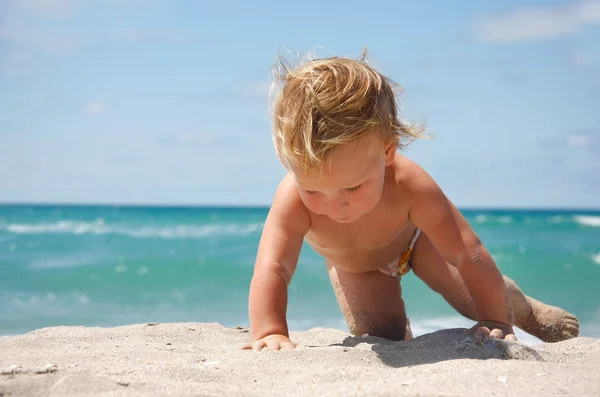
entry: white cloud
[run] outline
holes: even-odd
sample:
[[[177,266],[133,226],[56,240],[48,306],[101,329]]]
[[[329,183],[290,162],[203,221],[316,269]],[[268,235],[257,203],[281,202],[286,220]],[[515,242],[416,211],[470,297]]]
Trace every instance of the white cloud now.
[[[583,68],[588,67],[593,65],[593,62],[591,58],[587,53],[580,51],[574,51],[570,53],[569,54],[569,60],[570,62],[573,66]]]
[[[106,36],[115,42],[120,42],[138,44],[171,43],[169,44],[183,43],[191,40],[193,38],[184,32],[170,29],[154,30],[143,30],[130,28],[130,29],[117,30],[108,34]]]
[[[92,6],[146,6],[156,2],[159,0],[67,0],[1,0],[5,1],[11,13],[20,12],[26,16],[33,16],[45,18],[63,18],[70,17],[79,10]]]
[[[58,56],[71,55],[89,46],[106,43],[120,45],[135,44],[177,44],[191,41],[193,37],[187,32],[176,29],[137,29],[133,28],[116,30],[92,29],[83,28],[68,22],[59,24],[51,23],[40,23],[34,18],[13,16],[9,13],[0,30],[0,48],[3,48],[3,57],[10,56],[17,56],[22,59],[25,52],[29,55],[43,55]]]
[[[8,7],[14,11],[18,10],[30,15],[34,14],[36,16],[64,18],[70,16],[76,7],[82,6],[87,1],[83,0],[76,1],[72,0],[8,0]]]
[[[181,144],[185,145],[190,144],[198,144],[211,143],[217,140],[213,137],[204,135],[190,134],[182,134],[180,135],[168,135],[159,137],[158,140],[159,143]]]
[[[195,133],[178,133],[159,136],[156,141],[159,145],[180,146],[189,147],[198,145],[202,146],[215,145],[221,145],[235,143],[236,141],[232,135],[224,134],[216,134],[193,132]]]
[[[525,41],[550,39],[570,35],[588,26],[600,25],[600,0],[585,0],[561,5],[553,5],[533,7],[523,7],[504,14],[479,18],[475,23],[475,30],[477,37],[488,43],[503,44],[508,44]]]
[[[242,92],[245,96],[254,97],[264,97],[266,98],[269,93],[271,85],[271,81],[258,81],[251,83],[245,84],[242,88]]]
[[[572,147],[584,147],[589,141],[589,139],[587,135],[572,135],[568,137],[568,145]]]
[[[54,55],[71,55],[89,46],[101,43],[130,44],[175,44],[189,42],[193,38],[184,32],[175,30],[148,30],[130,29],[115,31],[82,31],[66,25],[52,28],[44,28],[12,23],[8,21],[0,32],[0,43],[12,44],[13,50],[8,53],[22,53],[26,50],[32,51],[37,54]]]
[[[117,30],[95,29],[74,25],[68,22],[59,24],[51,20],[57,17],[69,20],[78,13],[88,12],[82,18],[103,18],[103,11],[129,6],[142,7],[149,7],[156,4],[159,0],[4,0],[0,0],[5,2],[2,12],[2,23],[0,31],[0,43],[3,47],[8,44],[22,49],[27,48],[46,53],[70,53],[84,46],[102,41],[125,42],[145,42],[158,41],[177,42],[187,40],[189,36],[178,30],[171,30],[125,29]]]
[[[0,43],[5,43],[10,44],[15,47],[15,51],[21,53],[25,50],[31,50],[37,53],[48,54],[69,54],[81,47],[86,38],[81,34],[76,35],[63,28],[57,29],[42,29],[15,23],[8,21],[0,32]]]
[[[90,115],[96,115],[101,114],[107,111],[108,107],[106,103],[98,101],[94,101],[87,104],[84,108],[84,112]]]
[[[570,145],[568,146],[577,147],[582,147],[586,146],[589,141],[589,137],[586,135],[570,135],[568,141],[566,142]]]

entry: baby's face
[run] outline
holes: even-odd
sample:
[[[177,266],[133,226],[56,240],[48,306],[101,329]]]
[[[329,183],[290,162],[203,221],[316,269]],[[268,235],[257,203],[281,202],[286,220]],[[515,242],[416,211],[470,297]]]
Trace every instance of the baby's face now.
[[[301,197],[306,207],[312,212],[327,216],[338,223],[351,223],[373,210],[380,201],[384,183],[386,165],[391,164],[396,149],[390,146],[387,149],[379,145],[368,144],[364,141],[359,140],[348,144],[331,155],[322,169],[306,173],[294,173]]]

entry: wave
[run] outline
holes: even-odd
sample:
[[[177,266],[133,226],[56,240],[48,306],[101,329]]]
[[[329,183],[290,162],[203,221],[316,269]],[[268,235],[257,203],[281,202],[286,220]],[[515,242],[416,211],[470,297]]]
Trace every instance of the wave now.
[[[101,218],[93,222],[71,221],[65,220],[49,223],[20,223],[0,224],[0,229],[13,234],[68,234],[83,235],[87,234],[98,235],[115,234],[135,238],[155,238],[174,239],[201,238],[219,235],[247,235],[260,231],[264,224],[260,223],[238,224],[239,223],[221,224],[187,225],[141,225],[137,227],[133,225],[108,225]]]
[[[512,216],[506,215],[494,216],[487,214],[479,214],[474,217],[475,222],[479,224],[493,223],[504,224],[510,224],[514,222],[515,220]]]
[[[584,226],[599,227],[600,227],[600,216],[580,215],[575,215],[574,217],[573,215],[573,220],[577,223]]]
[[[543,216],[542,217],[534,216],[518,216],[491,214],[480,213],[467,218],[477,224],[485,225],[504,225],[515,224],[538,225],[549,224],[554,225],[563,224],[573,224],[590,227],[600,227],[600,216],[583,214],[569,216],[564,214]]]
[[[73,255],[73,256],[46,258],[40,260],[36,260],[31,263],[28,267],[30,269],[55,269],[70,268],[82,266],[87,266],[96,264],[98,261],[98,259],[91,256],[89,257],[85,257],[81,255]]]

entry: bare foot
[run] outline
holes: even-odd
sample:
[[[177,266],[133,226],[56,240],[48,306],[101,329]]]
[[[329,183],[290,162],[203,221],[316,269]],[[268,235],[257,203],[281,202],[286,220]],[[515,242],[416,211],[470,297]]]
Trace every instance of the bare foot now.
[[[515,324],[524,331],[537,337],[545,342],[557,342],[573,338],[579,336],[579,323],[576,316],[558,307],[548,305],[525,295],[525,299],[531,308],[528,316],[524,320]]]

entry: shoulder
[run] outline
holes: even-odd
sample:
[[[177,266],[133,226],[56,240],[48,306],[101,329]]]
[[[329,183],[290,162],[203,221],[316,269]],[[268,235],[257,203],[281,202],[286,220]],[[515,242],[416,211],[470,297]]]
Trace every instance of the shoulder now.
[[[414,221],[424,217],[433,219],[438,216],[445,217],[450,209],[451,205],[450,201],[446,196],[442,189],[434,179],[428,172],[415,162],[397,153],[393,168],[394,180],[396,193],[406,207],[410,218]]]
[[[310,216],[307,209],[302,201],[296,185],[295,179],[291,173],[287,173],[282,179],[276,191],[269,213],[269,218],[290,227],[301,229],[308,229]],[[293,223],[288,221],[293,219]]]
[[[421,195],[441,191],[438,185],[429,173],[414,161],[397,153],[392,168],[393,178],[398,193],[409,200],[417,198]]]
[[[287,173],[280,182],[275,194],[274,203],[280,204],[299,209],[305,208],[300,196],[296,183],[295,179],[291,173]]]
[[[394,165],[395,169],[394,172],[397,190],[408,207],[409,218],[420,228],[429,233],[434,233],[434,229],[445,222],[446,220],[455,218],[455,209],[453,204],[430,174],[415,162],[398,154]]]

